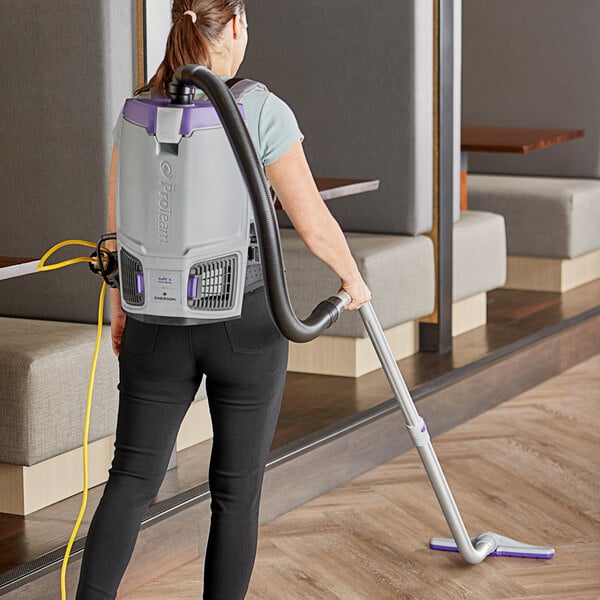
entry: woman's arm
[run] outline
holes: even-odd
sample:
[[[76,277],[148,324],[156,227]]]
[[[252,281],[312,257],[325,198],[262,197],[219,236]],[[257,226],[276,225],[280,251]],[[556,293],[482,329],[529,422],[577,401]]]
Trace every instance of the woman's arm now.
[[[370,291],[364,282],[349,248],[341,228],[326,206],[319,193],[303,150],[302,143],[298,141],[276,161],[266,167],[267,176],[278,198],[296,230],[310,251],[329,266],[341,278],[341,288],[350,294],[352,301],[347,308],[356,309],[371,299]]]
[[[110,288],[110,299],[112,316],[111,323],[111,329],[112,345],[114,353],[118,356],[121,348],[121,341],[125,324],[126,316],[122,309],[119,289]],[[109,178],[108,203],[108,228],[109,232],[116,232],[116,193],[118,154],[117,146],[113,146],[111,164]],[[117,250],[115,240],[109,240],[105,243],[109,250],[113,251]]]

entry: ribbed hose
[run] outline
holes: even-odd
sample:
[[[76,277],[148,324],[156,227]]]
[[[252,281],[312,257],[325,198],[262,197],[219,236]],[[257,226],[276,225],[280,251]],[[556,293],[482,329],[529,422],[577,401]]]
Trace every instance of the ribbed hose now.
[[[284,336],[295,342],[307,342],[317,337],[336,321],[348,300],[335,296],[319,303],[308,318],[301,322],[296,315],[291,305],[286,281],[278,226],[268,185],[261,165],[245,124],[236,103],[227,87],[219,77],[205,67],[197,65],[188,65],[177,70],[172,83],[179,85],[195,86],[205,93],[215,108],[222,123],[247,186],[254,208],[259,244],[261,252],[263,273],[270,310],[277,325]]]

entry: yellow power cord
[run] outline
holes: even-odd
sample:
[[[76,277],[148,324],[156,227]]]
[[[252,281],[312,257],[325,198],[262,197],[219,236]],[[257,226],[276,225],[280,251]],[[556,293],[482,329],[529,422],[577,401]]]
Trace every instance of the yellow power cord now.
[[[101,342],[106,288],[107,284],[103,282],[100,294],[98,309],[97,334],[88,388],[85,418],[83,445],[83,495],[80,510],[65,552],[61,572],[61,599],[66,600],[66,574],[69,556],[86,509],[88,496],[88,445],[92,398],[96,369]],[[72,245],[78,245],[96,248],[96,244],[81,240],[67,240],[52,247],[40,260],[38,266],[38,271],[51,271],[79,263],[89,263],[94,264],[95,259],[88,257],[80,257],[49,265],[45,264],[49,257],[61,248]]]

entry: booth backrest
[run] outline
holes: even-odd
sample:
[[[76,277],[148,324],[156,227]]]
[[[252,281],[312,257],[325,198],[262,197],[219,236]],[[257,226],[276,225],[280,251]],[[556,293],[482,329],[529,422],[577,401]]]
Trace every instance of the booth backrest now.
[[[0,110],[1,134],[0,204],[2,208],[0,254],[6,256],[38,257],[54,243],[70,238],[80,238],[94,241],[107,229],[106,206],[108,171],[112,142],[111,131],[124,99],[134,87],[135,37],[134,0],[104,0],[97,2],[3,0],[0,37],[4,51],[0,65],[1,78],[4,83]],[[0,282],[0,315],[87,322],[95,319],[100,279],[92,276],[83,264],[59,272],[29,276]]]
[[[291,105],[306,137],[304,145],[314,173],[319,176],[381,179],[380,192],[330,202],[329,206],[346,231],[413,235],[430,231],[432,224],[432,184],[433,136],[432,132],[433,64],[433,4],[429,2],[366,2],[358,0],[262,0],[249,5],[250,40],[241,75],[262,81]]]
[[[470,153],[469,170],[473,172],[524,175],[539,175],[600,178],[600,2],[592,0],[463,0],[463,124],[473,126],[504,126],[586,130],[583,138],[522,156],[499,154]]]

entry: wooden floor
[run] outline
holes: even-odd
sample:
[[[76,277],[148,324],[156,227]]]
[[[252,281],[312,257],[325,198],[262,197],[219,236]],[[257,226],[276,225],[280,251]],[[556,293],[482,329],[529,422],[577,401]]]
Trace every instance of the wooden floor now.
[[[488,324],[455,338],[452,352],[446,354],[420,353],[400,361],[399,365],[418,406],[436,386],[442,390],[450,378],[468,377],[470,373],[480,372],[493,360],[501,360],[516,349],[530,347],[535,341],[564,327],[581,326],[595,314],[594,327],[600,330],[600,280],[563,294],[496,290],[488,295]],[[294,451],[307,441],[311,443],[349,419],[353,419],[379,407],[391,398],[391,393],[383,372],[379,370],[357,379],[288,373],[282,409],[273,446],[273,457]],[[78,495],[24,517],[0,513],[0,595],[23,577],[38,577],[42,569],[50,571],[61,557],[81,501]],[[168,473],[153,509],[174,504],[197,488],[206,487],[207,458],[210,451],[210,441],[178,453],[178,468]],[[81,546],[92,514],[102,492],[102,485],[90,490],[87,513],[82,524],[76,547]],[[571,335],[567,352],[577,353],[575,346],[582,346],[580,339]],[[460,405],[443,409],[459,415]],[[553,357],[547,355],[540,364],[555,362]],[[585,356],[590,356],[599,350],[587,348]],[[552,374],[566,368],[554,364]],[[600,339],[587,325],[591,339]]]
[[[470,534],[489,530],[527,542],[554,546],[557,555],[551,560],[492,558],[477,566],[468,566],[457,554],[430,551],[427,546],[428,537],[450,535],[415,450],[409,452],[261,527],[256,567],[247,600],[457,600],[461,599],[486,600],[597,600],[600,596],[600,471],[598,429],[600,422],[600,354],[539,386],[436,438],[433,442]],[[183,600],[200,598],[202,562],[198,559],[122,598],[129,600]]]

